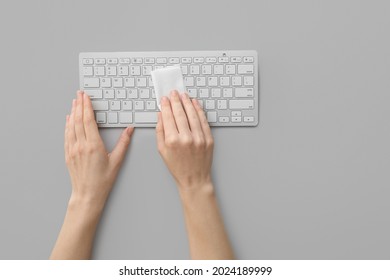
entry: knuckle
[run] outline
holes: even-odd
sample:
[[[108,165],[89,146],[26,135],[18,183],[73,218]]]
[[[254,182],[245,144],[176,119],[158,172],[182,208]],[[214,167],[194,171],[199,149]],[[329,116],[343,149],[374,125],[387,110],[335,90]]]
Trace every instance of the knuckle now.
[[[178,142],[178,137],[176,136],[171,136],[167,138],[166,141],[166,146],[170,148],[177,146]]]
[[[211,137],[207,139],[206,144],[206,145],[208,149],[212,149],[214,146],[214,139]]]
[[[198,140],[197,138],[195,142],[194,140],[194,145],[197,149],[201,149],[205,147],[205,140],[202,138],[198,138]]]
[[[184,136],[181,139],[181,144],[184,146],[190,146],[194,144],[194,141],[192,137],[188,135]]]

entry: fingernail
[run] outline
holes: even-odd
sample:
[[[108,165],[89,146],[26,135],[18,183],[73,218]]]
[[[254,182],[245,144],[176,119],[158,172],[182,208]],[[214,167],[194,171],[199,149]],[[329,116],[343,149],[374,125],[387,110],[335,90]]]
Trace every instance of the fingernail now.
[[[188,99],[189,97],[187,93],[185,92],[181,94],[182,98],[184,99]]]
[[[131,128],[130,126],[126,128],[126,132],[128,135],[129,136],[133,135],[132,134],[132,130],[133,132],[132,127]]]
[[[166,96],[162,96],[161,100],[161,104],[166,104],[168,102],[168,98]]]
[[[171,96],[174,97],[175,97],[179,94],[178,93],[176,90],[172,90],[171,92]]]

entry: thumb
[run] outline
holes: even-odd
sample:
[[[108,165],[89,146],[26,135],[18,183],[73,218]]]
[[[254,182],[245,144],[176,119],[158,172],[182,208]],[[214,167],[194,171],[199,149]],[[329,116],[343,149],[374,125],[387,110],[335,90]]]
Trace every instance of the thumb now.
[[[134,129],[134,127],[127,127],[122,133],[118,140],[117,144],[113,150],[110,154],[110,159],[114,165],[114,167],[115,167],[119,166],[122,162],[124,158],[130,142]]]

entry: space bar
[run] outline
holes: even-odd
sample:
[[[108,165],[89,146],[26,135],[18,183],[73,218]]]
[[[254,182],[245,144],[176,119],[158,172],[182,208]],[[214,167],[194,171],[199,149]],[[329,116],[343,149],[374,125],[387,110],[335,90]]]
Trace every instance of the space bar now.
[[[157,113],[155,112],[135,112],[135,123],[156,123],[157,121]]]

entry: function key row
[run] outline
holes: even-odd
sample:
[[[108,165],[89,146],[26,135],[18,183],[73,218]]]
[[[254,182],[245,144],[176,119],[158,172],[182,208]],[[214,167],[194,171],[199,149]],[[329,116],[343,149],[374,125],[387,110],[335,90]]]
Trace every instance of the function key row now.
[[[198,63],[246,63],[254,63],[254,57],[250,56],[243,57],[237,56],[230,57],[226,56],[220,57],[181,57],[183,58],[175,57],[156,57],[148,57],[144,58],[140,57],[130,58],[84,58],[82,61],[84,65],[103,65],[108,64],[112,65],[123,64],[167,64],[176,64],[183,63],[181,64]]]

